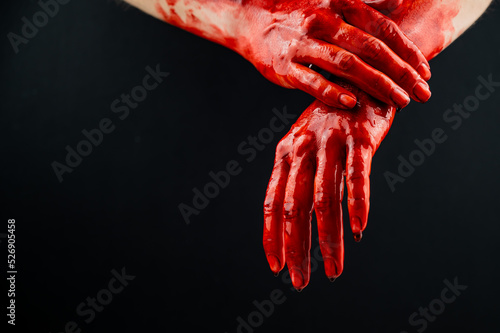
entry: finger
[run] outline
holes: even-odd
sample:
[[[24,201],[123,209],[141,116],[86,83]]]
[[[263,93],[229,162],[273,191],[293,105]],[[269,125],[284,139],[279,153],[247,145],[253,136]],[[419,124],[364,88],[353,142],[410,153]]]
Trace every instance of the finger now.
[[[292,62],[290,70],[290,79],[295,87],[309,94],[330,106],[343,109],[352,109],[356,104],[356,97],[351,92],[327,80],[323,76],[311,69],[299,64],[293,63]]]
[[[267,260],[272,271],[277,275],[283,269],[285,262],[283,224],[283,203],[286,185],[289,170],[289,166],[282,151],[286,141],[281,141],[277,148],[275,164],[267,190],[264,206],[264,221],[263,244]]]
[[[428,85],[411,65],[404,61],[383,42],[376,38],[355,27],[345,23],[341,23],[340,33],[333,34],[327,33],[322,33],[322,36],[325,41],[338,46],[358,56],[367,63],[372,66],[377,70],[385,74],[401,87],[415,100],[421,102],[426,102],[430,97],[431,93]]]
[[[343,236],[342,213],[343,182],[344,174],[343,162],[345,159],[345,152],[340,152],[335,141],[335,135],[330,135],[329,142],[326,143],[325,148],[319,150],[317,156],[317,167],[314,185],[314,206],[317,219],[319,241],[322,255],[324,260],[324,266],[327,277],[333,282],[343,272],[344,251]]]
[[[382,14],[359,1],[359,5],[347,5],[342,8],[342,13],[346,21],[352,25],[383,41],[387,45],[397,54],[408,63],[427,81],[431,76],[429,64],[420,49],[411,41],[406,36],[394,22]]]
[[[285,239],[285,253],[286,261],[294,287],[300,291],[308,284],[310,277],[310,254],[311,222],[314,169],[314,162],[312,157],[313,151],[313,140],[307,135],[303,135],[297,138],[297,142],[295,143],[293,160],[288,177],[284,202]]]
[[[370,188],[370,182],[369,178],[373,153],[372,149],[369,145],[365,145],[352,143],[348,145],[347,151],[346,170],[347,171],[346,178],[348,193],[348,208],[351,228],[353,232],[356,241],[360,241],[362,236],[362,231],[366,228],[369,210]]]
[[[372,96],[388,104],[398,107],[403,108],[408,105],[410,99],[407,93],[387,76],[368,65],[355,55],[337,46],[318,40],[310,39],[309,44],[305,46],[297,56],[295,60],[301,62],[311,63],[324,69],[336,76],[344,79],[352,83]]]

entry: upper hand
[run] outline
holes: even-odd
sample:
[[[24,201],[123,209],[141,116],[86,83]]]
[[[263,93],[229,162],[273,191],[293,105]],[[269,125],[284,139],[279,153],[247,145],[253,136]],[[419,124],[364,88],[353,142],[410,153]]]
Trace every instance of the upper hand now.
[[[331,73],[337,77],[346,80],[372,96],[390,105],[402,108],[408,104],[411,98],[421,102],[427,101],[430,97],[430,91],[426,82],[430,77],[429,64],[418,48],[407,38],[393,21],[359,0],[314,0],[306,2],[298,0],[252,1],[243,2],[244,20],[241,24],[240,36],[236,50],[253,63],[260,72],[269,80],[284,87],[301,89],[327,104],[339,108],[352,108],[357,100],[354,94],[326,79],[307,65],[312,64]],[[380,9],[397,1],[380,0],[368,2],[373,6]]]

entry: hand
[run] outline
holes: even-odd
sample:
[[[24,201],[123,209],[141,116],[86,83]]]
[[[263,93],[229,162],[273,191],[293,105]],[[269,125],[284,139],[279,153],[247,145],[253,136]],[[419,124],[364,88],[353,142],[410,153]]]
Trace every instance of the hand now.
[[[314,0],[306,2],[298,0],[244,1],[243,10],[245,14],[239,32],[240,37],[235,49],[255,65],[260,72],[271,81],[284,87],[301,89],[328,105],[343,109],[353,107],[356,103],[356,97],[347,90],[329,81],[307,66],[312,64],[333,74],[353,84],[374,97],[388,104],[402,108],[410,102],[408,94],[417,101],[424,102],[430,98],[431,93],[426,82],[431,76],[427,60],[417,47],[406,37],[395,23],[388,18],[359,0]],[[401,1],[376,0],[369,3],[379,9],[397,6]]]
[[[264,208],[265,223],[263,240],[265,252],[272,271],[276,274],[287,264],[294,287],[300,291],[309,283],[310,273],[311,215],[314,206],[317,219],[320,247],[324,261],[325,271],[328,278],[335,279],[342,273],[344,254],[342,219],[343,180],[345,175],[348,189],[348,207],[351,227],[355,239],[359,241],[366,226],[369,207],[369,176],[372,157],[390,128],[396,108],[382,104],[362,93],[356,93],[360,101],[353,110],[342,110],[329,107],[319,101],[315,101],[302,115],[290,131],[280,142],[277,147],[274,167],[267,191]]]

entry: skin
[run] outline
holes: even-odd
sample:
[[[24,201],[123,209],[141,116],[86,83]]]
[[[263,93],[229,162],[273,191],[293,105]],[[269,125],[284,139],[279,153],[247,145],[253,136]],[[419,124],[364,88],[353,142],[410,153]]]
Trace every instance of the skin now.
[[[317,100],[305,111],[277,147],[274,169],[268,186],[264,207],[264,231],[263,240],[264,248],[271,270],[276,274],[287,264],[294,287],[300,292],[308,283],[310,276],[311,219],[313,208],[317,218],[319,241],[327,277],[333,281],[342,273],[344,257],[342,214],[341,204],[343,199],[344,177],[347,185],[349,218],[355,240],[359,241],[366,226],[369,208],[369,177],[372,157],[391,126],[396,109],[372,98],[367,94],[345,83],[344,87],[357,95],[358,103],[353,110],[343,110],[330,107]],[[467,1],[451,0],[445,1],[416,0],[412,1],[399,1],[399,5],[386,12],[415,43],[424,53],[429,60],[435,56],[470,26],[488,6],[491,1],[477,1],[473,6]]]
[[[283,87],[300,89],[331,106],[347,109],[356,106],[356,95],[339,85],[326,79],[313,69],[324,69],[335,76],[353,84],[374,97],[388,104],[402,108],[410,102],[410,97],[419,102],[425,102],[432,96],[427,81],[431,75],[429,65],[424,55],[402,32],[396,24],[378,11],[359,0],[202,0],[127,0],[133,5],[171,24],[232,49],[248,60],[269,80]],[[395,0],[370,2],[378,9],[386,9],[393,4]]]

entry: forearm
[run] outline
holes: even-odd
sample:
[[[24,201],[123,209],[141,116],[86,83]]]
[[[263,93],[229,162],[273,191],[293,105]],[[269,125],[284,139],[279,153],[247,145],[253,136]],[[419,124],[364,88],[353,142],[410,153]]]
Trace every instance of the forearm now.
[[[433,58],[469,28],[484,12],[493,0],[446,0],[442,1],[424,0],[404,0],[402,5],[392,11],[389,15],[400,27],[405,33],[421,50],[425,56],[429,59]]]
[[[236,45],[241,34],[242,20],[245,20],[245,12],[240,1],[236,0],[124,0],[128,3],[153,16],[170,24],[209,40],[227,46],[232,49],[236,49]]]

